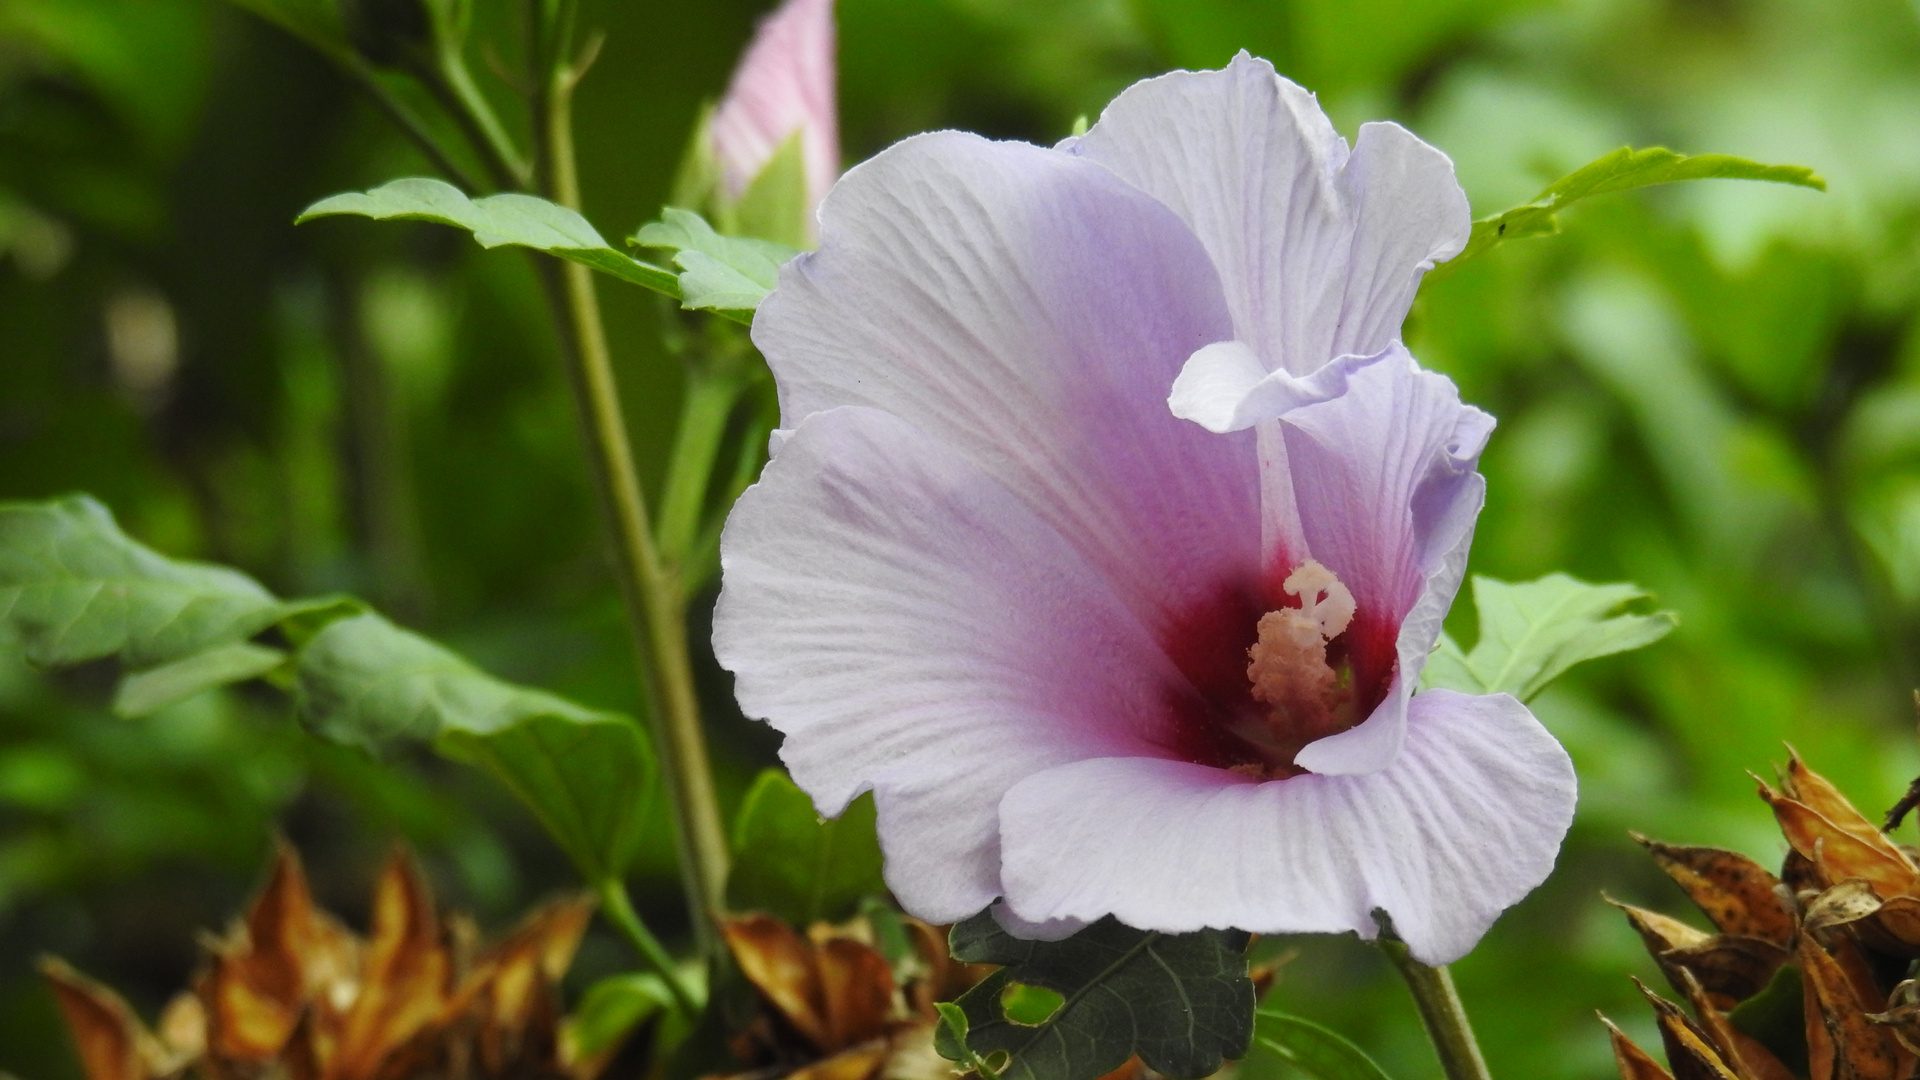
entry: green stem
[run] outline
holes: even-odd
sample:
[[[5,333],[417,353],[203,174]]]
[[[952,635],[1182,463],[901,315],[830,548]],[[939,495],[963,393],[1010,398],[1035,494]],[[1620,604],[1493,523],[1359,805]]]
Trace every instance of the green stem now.
[[[599,883],[597,890],[603,914],[621,932],[662,979],[678,1006],[690,1020],[699,1015],[699,1004],[681,979],[670,955],[642,921],[633,907],[624,884],[617,879],[611,878]]]
[[[1445,966],[1431,967],[1414,958],[1404,943],[1383,934],[1378,943],[1406,981],[1448,1080],[1492,1080],[1449,970]]]
[[[749,419],[738,438],[733,472],[720,491],[720,506],[731,507],[757,478],[763,463],[770,433],[776,425],[776,419],[765,416],[754,416]],[[706,523],[700,531],[689,553],[682,562],[686,586],[690,591],[704,584],[706,576],[717,570],[719,541],[725,523],[723,515]]]
[[[729,416],[740,392],[740,379],[730,374],[710,372],[696,367],[689,369],[680,423],[670,462],[667,486],[662,498],[661,519],[658,530],[660,551],[677,565],[684,567],[694,545],[701,525],[713,471]]]
[[[618,390],[597,302],[592,271],[579,264],[542,260],[542,275],[558,314],[567,369],[589,448],[596,488],[616,541],[616,574],[634,636],[650,706],[646,715],[664,759],[663,778],[674,812],[676,846],[696,934],[709,955],[718,945],[714,921],[721,913],[730,854],[713,784],[685,632],[686,601],[679,582],[661,560],[648,524],[647,510],[620,407]],[[580,204],[571,129],[570,101],[576,72],[570,66],[557,69],[545,98],[543,174],[549,198],[577,210]]]
[[[426,74],[425,82],[463,129],[481,153],[497,185],[502,188],[524,190],[533,183],[532,172],[469,71],[456,43],[446,42],[438,47],[437,61]]]

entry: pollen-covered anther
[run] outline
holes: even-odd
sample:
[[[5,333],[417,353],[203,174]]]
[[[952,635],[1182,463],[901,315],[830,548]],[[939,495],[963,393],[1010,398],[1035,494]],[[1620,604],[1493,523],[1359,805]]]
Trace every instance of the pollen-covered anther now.
[[[1337,672],[1327,662],[1327,644],[1346,630],[1357,608],[1351,593],[1330,570],[1310,559],[1291,573],[1282,586],[1287,595],[1301,598],[1301,608],[1283,608],[1266,613],[1258,622],[1258,640],[1248,651],[1250,661],[1247,671],[1254,699],[1270,708],[1269,723],[1283,743],[1329,734],[1343,726],[1339,714],[1347,696]]]

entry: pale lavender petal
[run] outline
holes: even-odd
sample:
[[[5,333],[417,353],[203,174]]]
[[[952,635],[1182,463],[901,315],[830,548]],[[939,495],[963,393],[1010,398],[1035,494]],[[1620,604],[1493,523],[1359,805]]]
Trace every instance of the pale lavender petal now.
[[[1172,414],[1194,422],[1210,431],[1222,434],[1251,428],[1303,405],[1326,400],[1345,392],[1350,372],[1376,361],[1378,357],[1343,356],[1303,377],[1284,370],[1267,371],[1251,347],[1240,341],[1213,343],[1193,353],[1183,368],[1167,401]]]
[[[1346,277],[1343,303],[1333,346],[1335,356],[1343,352],[1372,353],[1397,338],[1425,271],[1461,253],[1471,233],[1471,211],[1448,156],[1394,122],[1373,122],[1362,125],[1340,182],[1353,218],[1353,246],[1345,262]]]
[[[1260,442],[1266,482],[1264,513],[1274,567],[1292,568],[1311,558],[1329,568],[1351,591],[1360,609],[1346,637],[1356,685],[1392,685],[1363,724],[1309,745],[1296,759],[1302,767],[1328,774],[1368,773],[1389,765],[1405,733],[1405,699],[1439,632],[1439,622],[1458,588],[1467,542],[1484,497],[1484,483],[1473,469],[1493,423],[1485,413],[1461,403],[1450,379],[1421,369],[1397,343],[1372,359],[1344,360],[1345,393],[1292,409],[1272,421]]]
[[[839,174],[833,0],[789,0],[761,22],[711,122],[710,133],[726,191],[733,199],[741,196],[788,138],[799,132],[810,207],[818,205]]]
[[[996,806],[1008,787],[1036,770],[1087,757],[1154,752],[1164,724],[1163,693],[1180,678],[1146,628],[1053,529],[974,464],[899,418],[871,408],[839,408],[804,421],[730,515],[722,541],[723,588],[715,615],[714,647],[720,662],[734,673],[740,707],[786,734],[781,757],[823,814],[835,815],[865,787],[875,790],[888,883],[910,911],[933,921],[952,921],[979,910],[999,894]]]
[[[1058,941],[1071,936],[1088,925],[1088,921],[1070,918],[1049,920],[1044,922],[1029,922],[1018,915],[1003,901],[995,903],[989,910],[996,923],[1010,935],[1024,940],[1037,941]]]
[[[1546,879],[1572,817],[1577,786],[1569,757],[1523,706],[1507,695],[1471,696],[1436,689],[1414,697],[1405,749],[1388,770],[1364,776],[1305,775],[1263,783],[1207,767],[1157,759],[1113,758],[1076,762],[1034,774],[1016,785],[1001,803],[1003,881],[1009,906],[1029,923],[1065,918],[1089,921],[1110,913],[1131,926],[1173,932],[1228,926],[1261,933],[1353,931],[1368,940],[1376,935],[1373,911],[1385,910],[1416,957],[1429,964],[1448,963],[1467,953],[1501,913]]]
[[[1216,434],[1236,431],[1251,426],[1251,422],[1239,422],[1247,399],[1266,378],[1267,370],[1251,347],[1240,341],[1211,343],[1192,353],[1174,382],[1167,403],[1174,416],[1197,423]]]
[[[1061,147],[1100,162],[1166,204],[1192,225],[1218,267],[1233,315],[1236,338],[1251,345],[1267,367],[1305,376],[1343,354],[1374,355],[1396,338],[1423,272],[1462,250],[1471,226],[1468,205],[1446,156],[1392,124],[1367,124],[1351,156],[1311,94],[1275,73],[1269,62],[1241,54],[1221,71],[1177,72],[1136,84],[1115,98],[1089,133]]]
[[[1230,336],[1230,323],[1211,262],[1189,229],[1163,206],[1092,163],[1047,149],[940,132],[907,140],[848,172],[822,208],[822,247],[791,262],[756,316],[752,333],[776,376],[786,425],[836,405],[885,408],[973,461],[1052,525],[1150,621],[1167,622],[1171,610],[1259,572],[1258,476],[1251,434],[1217,436],[1169,414],[1165,397],[1190,353]]]
[[[1485,480],[1474,472],[1464,479],[1464,487],[1448,505],[1449,516],[1433,524],[1429,547],[1438,551],[1437,567],[1428,574],[1418,601],[1400,624],[1393,653],[1396,665],[1392,684],[1385,699],[1367,721],[1351,729],[1314,741],[1295,756],[1299,766],[1326,775],[1364,774],[1385,766],[1398,755],[1405,735],[1408,696],[1439,638],[1445,619],[1464,578],[1475,521],[1484,502]],[[1423,565],[1436,566],[1436,561],[1430,557],[1422,559]]]

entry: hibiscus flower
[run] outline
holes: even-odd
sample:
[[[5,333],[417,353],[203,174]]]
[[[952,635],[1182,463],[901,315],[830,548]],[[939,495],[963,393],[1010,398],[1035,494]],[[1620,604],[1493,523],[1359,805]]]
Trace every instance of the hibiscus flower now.
[[[847,173],[821,208],[821,248],[788,264],[752,329],[778,383],[783,420],[774,459],[726,524],[714,644],[744,710],[784,732],[783,760],[826,816],[873,790],[889,885],[910,913],[949,922],[991,905],[1015,932],[1051,937],[1108,914],[1141,929],[1237,928],[1258,932],[1376,932],[1381,910],[1420,960],[1451,962],[1548,873],[1573,812],[1574,778],[1565,752],[1513,697],[1414,689],[1460,581],[1485,482],[1473,469],[1493,422],[1409,356],[1397,336],[1422,274],[1465,244],[1469,213],[1447,157],[1393,123],[1366,124],[1350,152],[1310,95],[1245,53],[1222,71],[1166,74],[1121,93],[1087,134],[1050,149],[945,131],[907,139]]]
[[[712,117],[708,133],[725,199],[737,201],[745,194],[789,138],[798,137],[805,184],[805,216],[810,226],[813,212],[840,173],[835,78],[836,74],[833,0],[788,0],[760,23]]]

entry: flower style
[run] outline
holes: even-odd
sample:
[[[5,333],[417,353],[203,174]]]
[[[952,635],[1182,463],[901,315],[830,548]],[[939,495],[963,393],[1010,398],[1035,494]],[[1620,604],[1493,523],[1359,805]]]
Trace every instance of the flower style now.
[[[726,93],[712,118],[709,133],[726,199],[739,200],[786,141],[798,133],[806,185],[807,219],[839,175],[839,152],[836,109],[833,0],[789,0],[762,21],[734,73]]]
[[[1222,71],[1163,75],[1122,92],[1085,136],[1048,149],[948,132],[912,137],[849,172],[823,205],[821,249],[790,262],[753,325],[779,385],[784,422],[774,459],[727,523],[714,643],[745,711],[784,732],[783,759],[825,815],[873,789],[889,885],[911,913],[950,922],[989,906],[1017,933],[1052,937],[1109,913],[1140,929],[1376,933],[1378,910],[1424,962],[1452,961],[1548,873],[1573,812],[1574,778],[1565,752],[1513,697],[1413,689],[1460,581],[1485,482],[1473,469],[1493,422],[1407,354],[1397,335],[1423,272],[1462,249],[1470,224],[1446,157],[1393,123],[1366,124],[1351,152],[1307,93],[1244,53]]]

